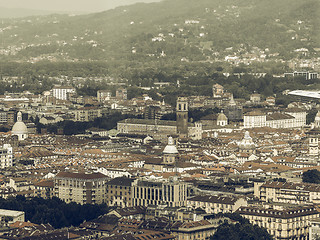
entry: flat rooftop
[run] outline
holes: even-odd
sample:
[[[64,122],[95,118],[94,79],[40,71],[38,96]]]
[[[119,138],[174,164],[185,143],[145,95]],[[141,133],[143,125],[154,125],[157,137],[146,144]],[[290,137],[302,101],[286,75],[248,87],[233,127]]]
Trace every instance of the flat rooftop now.
[[[14,216],[16,217],[22,215],[20,214],[24,214],[24,212],[22,211],[17,211],[4,209],[0,209],[0,215],[3,216]]]
[[[287,94],[292,95],[304,97],[308,97],[313,98],[320,99],[320,91],[315,91],[299,90],[293,90],[295,91],[291,91]]]

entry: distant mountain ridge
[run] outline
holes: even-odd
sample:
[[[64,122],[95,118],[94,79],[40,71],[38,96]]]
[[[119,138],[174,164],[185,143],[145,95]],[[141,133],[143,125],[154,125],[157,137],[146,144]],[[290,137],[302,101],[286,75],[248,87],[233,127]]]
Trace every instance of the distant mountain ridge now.
[[[20,18],[33,16],[37,16],[55,14],[65,14],[68,12],[62,11],[57,11],[39,10],[32,9],[18,8],[6,8],[0,7],[0,17],[1,19],[6,18]],[[85,14],[82,12],[73,12],[76,14]]]
[[[91,12],[99,12],[104,11],[115,8],[121,6],[130,5],[141,2],[149,3],[154,2],[158,2],[162,0],[118,0],[116,1],[109,1],[104,5],[105,9],[98,9],[98,8],[94,11],[87,10],[81,11],[69,10],[59,10],[61,11],[53,10],[47,10],[45,9],[41,10],[33,9],[32,6],[27,8],[22,7],[22,8],[0,7],[0,19],[7,18],[19,18],[33,16],[45,15],[56,14],[74,14],[78,15],[83,14],[87,14]]]
[[[278,55],[282,58],[289,59],[299,56],[301,50],[305,56],[315,57],[319,54],[315,49],[320,49],[320,29],[318,25],[320,21],[320,1],[316,0],[270,0],[266,1],[254,0],[166,0],[158,3],[138,3],[131,6],[120,7],[103,12],[78,16],[57,15],[34,17],[16,20],[4,20],[3,29],[3,53],[7,55],[7,59],[25,59],[36,58],[40,60],[102,60],[129,59],[141,61],[156,61],[161,58],[190,61],[209,61],[217,59],[223,59],[227,56],[244,55],[248,57],[266,53],[266,57]]]

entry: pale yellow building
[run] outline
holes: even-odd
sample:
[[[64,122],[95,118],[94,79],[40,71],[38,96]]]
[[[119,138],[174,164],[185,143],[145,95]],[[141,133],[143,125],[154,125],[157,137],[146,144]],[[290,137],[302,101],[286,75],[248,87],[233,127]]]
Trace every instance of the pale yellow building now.
[[[148,135],[154,137],[155,139],[166,140],[169,135],[175,135],[178,133],[176,121],[155,120],[147,119],[125,119],[117,123],[117,129],[120,133],[131,134],[137,134]],[[192,123],[188,122],[188,137],[195,140],[202,138],[202,124],[199,122]]]
[[[316,184],[302,183],[293,183],[273,181],[269,181],[265,183],[255,183],[255,188],[254,195],[260,199],[260,201],[267,202],[281,203],[300,204],[320,204],[320,185]]]
[[[221,222],[222,222],[229,219],[223,218],[218,218],[211,220],[191,221],[180,223],[179,222],[173,225],[173,227],[171,230],[172,234],[176,237],[177,240],[206,240],[210,238],[216,231]]]
[[[92,121],[97,118],[101,117],[102,116],[101,111],[102,110],[96,107],[84,107],[75,111],[75,116],[74,120],[77,121],[85,122]]]
[[[270,206],[240,207],[237,212],[243,217],[247,218],[251,224],[256,224],[260,227],[266,228],[268,232],[273,238],[277,240],[292,239],[308,239],[309,233],[309,229],[311,225],[311,221],[315,218],[319,217],[319,213],[315,206],[311,205],[301,206],[294,205],[291,207],[285,207],[277,209],[275,210],[276,206]]]
[[[67,203],[74,202],[82,204],[100,204],[106,202],[106,188],[107,178],[104,174],[98,173],[94,173],[88,174],[84,173],[80,173],[60,172],[55,176],[54,181],[54,195]]]
[[[240,208],[242,206],[247,206],[247,201],[246,199],[242,197],[226,196],[215,196],[203,195],[199,195],[191,198],[187,200],[187,206],[190,207],[197,208],[201,208],[207,212],[209,214],[226,213],[230,213],[234,212]]]
[[[25,221],[25,213],[22,211],[17,211],[4,209],[0,209],[0,221],[2,224],[5,223],[14,223],[18,221],[23,222]]]
[[[124,177],[120,177],[110,180],[106,185],[106,191],[107,205],[110,206],[118,206],[122,208],[128,207],[132,207],[132,193],[131,195],[132,189],[132,182],[135,180],[130,178]]]
[[[168,179],[138,179],[133,182],[132,193],[133,206],[143,206],[147,207],[149,205],[159,205],[164,204],[170,207],[175,207],[186,206],[187,198],[187,186],[185,182],[181,181],[175,177],[172,177]]]

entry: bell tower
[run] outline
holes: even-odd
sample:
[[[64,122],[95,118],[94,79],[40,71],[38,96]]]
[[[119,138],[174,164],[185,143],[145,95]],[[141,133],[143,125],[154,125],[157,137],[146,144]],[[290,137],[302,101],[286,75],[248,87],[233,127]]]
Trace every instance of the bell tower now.
[[[188,137],[188,101],[187,97],[178,97],[177,101],[176,110],[176,118],[177,130],[177,134],[180,136],[178,137],[184,138]]]
[[[320,129],[316,128],[315,128],[307,132],[307,133],[309,145],[309,156],[317,161],[319,160],[319,143],[320,133]]]

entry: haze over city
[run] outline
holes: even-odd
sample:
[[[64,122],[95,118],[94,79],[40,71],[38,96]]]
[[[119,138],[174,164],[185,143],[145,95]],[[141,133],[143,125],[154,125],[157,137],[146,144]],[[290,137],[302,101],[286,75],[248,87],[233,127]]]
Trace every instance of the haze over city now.
[[[124,5],[128,5],[140,2],[150,3],[151,2],[157,2],[161,0],[93,0],[89,1],[85,0],[57,0],[53,1],[47,0],[28,0],[24,1],[18,0],[0,0],[0,8],[12,8],[40,10],[46,11],[69,12],[98,12],[103,11]]]
[[[0,0],[0,239],[13,240],[70,239],[131,240],[232,240],[236,239],[291,240],[319,240],[320,232],[320,0],[314,0],[94,0]]]

